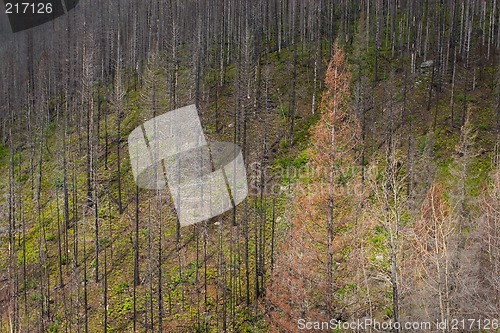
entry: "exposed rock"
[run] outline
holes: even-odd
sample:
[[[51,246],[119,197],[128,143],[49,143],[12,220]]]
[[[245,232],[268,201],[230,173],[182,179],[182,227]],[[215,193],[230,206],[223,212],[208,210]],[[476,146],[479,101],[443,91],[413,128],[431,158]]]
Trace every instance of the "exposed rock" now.
[[[433,67],[434,63],[433,60],[426,60],[428,61],[424,61],[420,66],[420,68],[424,69],[427,68]]]

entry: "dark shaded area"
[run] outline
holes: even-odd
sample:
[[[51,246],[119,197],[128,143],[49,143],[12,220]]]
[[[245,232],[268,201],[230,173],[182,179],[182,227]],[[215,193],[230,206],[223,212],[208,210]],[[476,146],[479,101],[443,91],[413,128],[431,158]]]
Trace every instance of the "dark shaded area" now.
[[[65,0],[66,11],[67,9],[68,11],[74,8],[75,8],[79,1],[80,0]]]

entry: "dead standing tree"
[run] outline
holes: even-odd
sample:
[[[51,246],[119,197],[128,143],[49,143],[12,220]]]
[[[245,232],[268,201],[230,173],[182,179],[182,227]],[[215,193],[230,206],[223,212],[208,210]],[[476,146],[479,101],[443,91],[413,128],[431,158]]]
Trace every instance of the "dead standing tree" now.
[[[359,180],[354,169],[360,134],[360,128],[358,120],[350,107],[350,74],[342,49],[336,45],[333,50],[333,58],[328,66],[325,82],[326,87],[320,109],[322,117],[311,132],[313,145],[309,155],[311,183],[298,186],[295,191],[293,220],[288,237],[281,245],[267,293],[266,305],[269,309],[269,320],[272,332],[283,330],[293,330],[294,320],[301,318],[318,320],[323,319],[342,318],[344,305],[336,296],[336,292],[344,287],[346,282],[343,278],[348,272],[347,258],[349,251],[344,251],[349,243],[349,232],[344,232],[352,227],[352,213],[358,202],[356,195],[347,192],[348,187],[353,188]]]

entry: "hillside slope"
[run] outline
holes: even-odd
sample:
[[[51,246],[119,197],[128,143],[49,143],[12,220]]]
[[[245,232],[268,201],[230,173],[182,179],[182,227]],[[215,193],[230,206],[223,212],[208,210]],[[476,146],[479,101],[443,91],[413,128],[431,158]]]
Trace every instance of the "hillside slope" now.
[[[0,64],[0,332],[296,332],[299,319],[344,321],[370,317],[382,321],[437,321],[451,318],[499,319],[499,144],[500,144],[498,2],[269,1],[267,3],[238,1],[124,2],[123,6],[109,1],[84,2],[65,18],[43,29],[25,32],[2,51],[6,61]],[[237,143],[242,148],[248,174],[249,197],[235,209],[199,224],[180,229],[170,193],[136,188],[128,154],[128,134],[144,122],[175,108],[197,103],[204,133],[211,140]],[[330,79],[337,67],[351,74],[341,79],[344,114],[360,126],[352,130],[357,144],[349,143],[333,151],[350,156],[342,160],[330,149],[326,133],[346,120],[333,114],[338,97]],[[326,200],[317,189],[332,186],[337,192]],[[345,66],[331,61],[338,52],[345,52]],[[316,169],[341,171],[330,179]]]

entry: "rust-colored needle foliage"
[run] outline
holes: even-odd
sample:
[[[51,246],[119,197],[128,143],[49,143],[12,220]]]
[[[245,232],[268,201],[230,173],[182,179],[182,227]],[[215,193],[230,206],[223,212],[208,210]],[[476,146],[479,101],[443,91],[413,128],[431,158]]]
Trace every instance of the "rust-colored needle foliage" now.
[[[350,106],[350,85],[351,75],[342,49],[335,45],[332,59],[328,65],[325,81],[326,89],[323,94],[321,106],[321,117],[311,132],[312,146],[310,150],[306,184],[296,185],[292,219],[289,233],[281,245],[272,279],[268,288],[266,304],[269,308],[269,319],[271,332],[291,332],[297,330],[297,320],[301,318],[312,321],[325,321],[342,316],[342,291],[345,287],[342,277],[346,275],[349,240],[349,230],[353,225],[353,212],[357,202],[355,193],[357,178],[355,168],[360,129],[358,121]]]

